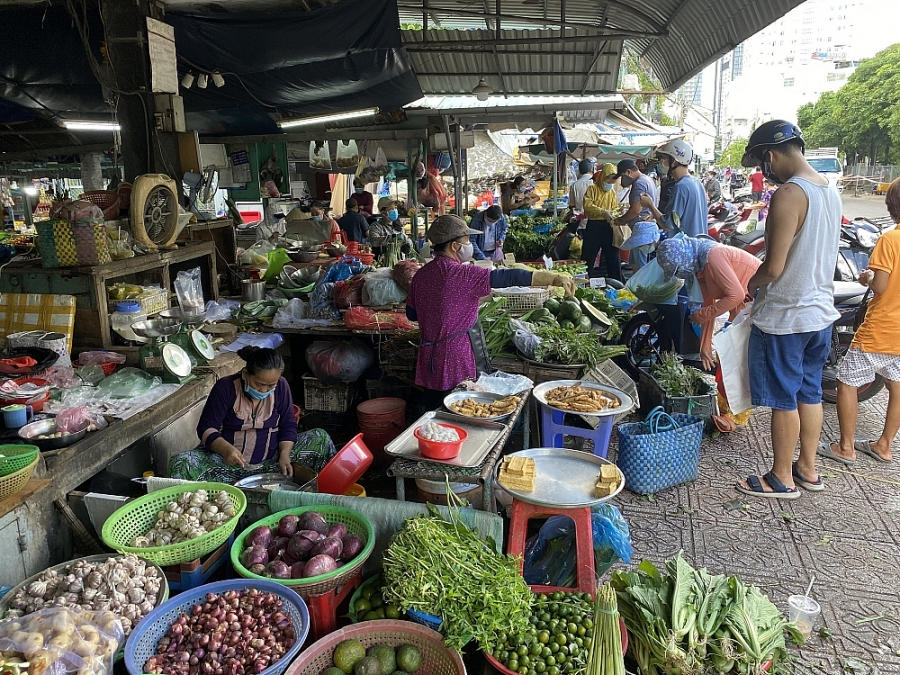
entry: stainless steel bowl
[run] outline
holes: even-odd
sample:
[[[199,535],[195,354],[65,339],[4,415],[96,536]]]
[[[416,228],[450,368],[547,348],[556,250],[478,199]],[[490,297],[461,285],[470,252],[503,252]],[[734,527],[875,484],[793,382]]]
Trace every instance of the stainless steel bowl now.
[[[292,261],[299,263],[310,263],[316,260],[320,256],[318,251],[288,250],[288,254]]]
[[[147,338],[155,338],[166,337],[175,334],[180,330],[182,323],[180,320],[172,318],[160,318],[158,319],[151,319],[134,323],[132,324],[131,328],[134,333],[140,337]]]
[[[238,480],[233,486],[244,489],[259,489],[273,491],[279,490],[288,491],[300,491],[301,487],[291,477],[278,473],[261,473]]]
[[[67,447],[83,439],[87,432],[86,429],[56,438],[40,439],[39,436],[58,432],[57,424],[55,419],[46,419],[27,424],[19,429],[18,433],[19,437],[37,446],[42,450],[49,450]]]
[[[201,325],[206,321],[206,312],[194,313],[188,313],[183,311],[179,308],[172,308],[160,312],[160,317],[166,319],[173,319],[180,322],[184,325],[191,328]]]
[[[450,414],[454,415],[462,419],[492,421],[500,421],[509,417],[512,413],[489,417],[477,417],[469,416],[454,412],[450,406],[454,403],[468,399],[473,399],[475,402],[489,404],[508,397],[505,395],[486,392],[463,391],[452,393],[445,397],[444,402],[444,406]],[[528,393],[517,394],[520,398]]]

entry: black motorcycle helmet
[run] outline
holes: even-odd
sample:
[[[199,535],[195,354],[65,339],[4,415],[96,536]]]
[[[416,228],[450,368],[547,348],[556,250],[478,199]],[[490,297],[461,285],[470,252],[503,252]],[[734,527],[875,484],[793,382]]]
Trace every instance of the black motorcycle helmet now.
[[[779,184],[782,182],[774,175],[768,162],[763,160],[766,149],[791,141],[799,143],[801,153],[805,148],[805,141],[801,129],[793,123],[783,120],[772,120],[761,125],[752,133],[746,146],[741,162],[742,166],[749,168],[757,166],[761,166],[765,177]]]

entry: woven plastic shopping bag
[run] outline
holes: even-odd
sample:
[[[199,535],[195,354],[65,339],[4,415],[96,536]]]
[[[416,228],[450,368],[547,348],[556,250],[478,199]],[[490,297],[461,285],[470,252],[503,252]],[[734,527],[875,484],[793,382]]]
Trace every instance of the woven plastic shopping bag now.
[[[626,489],[639,494],[652,494],[667,488],[696,479],[698,474],[700,448],[704,427],[704,420],[698,417],[682,414],[668,415],[662,407],[655,407],[644,421],[619,425],[619,450],[616,464],[624,475]]]

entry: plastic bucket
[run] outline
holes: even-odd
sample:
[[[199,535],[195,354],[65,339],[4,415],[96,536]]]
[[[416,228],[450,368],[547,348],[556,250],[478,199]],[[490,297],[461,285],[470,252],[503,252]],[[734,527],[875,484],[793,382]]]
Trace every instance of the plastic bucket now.
[[[372,453],[377,464],[385,464],[389,459],[384,452],[384,447],[398,436],[406,427],[406,403],[403,399],[392,397],[381,397],[360,403],[357,407],[357,415],[360,431],[364,437],[366,445]]]
[[[447,505],[448,501],[447,497],[446,484],[442,481],[433,481],[422,479],[415,479],[419,500],[422,502],[432,503],[438,505]],[[477,503],[480,498],[482,489],[480,485],[476,483],[471,484],[467,483],[457,483],[451,482],[450,487],[451,491],[460,498],[464,498],[470,502]]]

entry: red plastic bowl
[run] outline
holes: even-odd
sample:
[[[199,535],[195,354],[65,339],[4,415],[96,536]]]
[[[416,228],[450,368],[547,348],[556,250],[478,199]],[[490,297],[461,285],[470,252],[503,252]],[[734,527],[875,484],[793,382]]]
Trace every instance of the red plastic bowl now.
[[[463,444],[467,438],[467,432],[463,429],[457,426],[450,424],[442,423],[437,425],[439,426],[455,430],[459,436],[459,440],[455,442],[440,442],[429,440],[420,435],[420,427],[414,430],[414,435],[418,441],[418,447],[421,454],[427,458],[445,460],[452,459],[458,456],[461,450]]]
[[[347,491],[365,472],[373,461],[373,456],[363,441],[363,434],[359,433],[344,446],[326,465],[318,475],[318,492],[339,495],[344,495]]]
[[[44,405],[50,398],[50,392],[48,391],[41,394],[36,395],[30,398],[26,397],[10,398],[0,398],[0,407],[8,405],[20,404],[32,406],[34,413],[42,412]],[[23,377],[15,379],[15,383],[21,385],[27,383],[31,383],[41,387],[48,385],[47,379]]]

